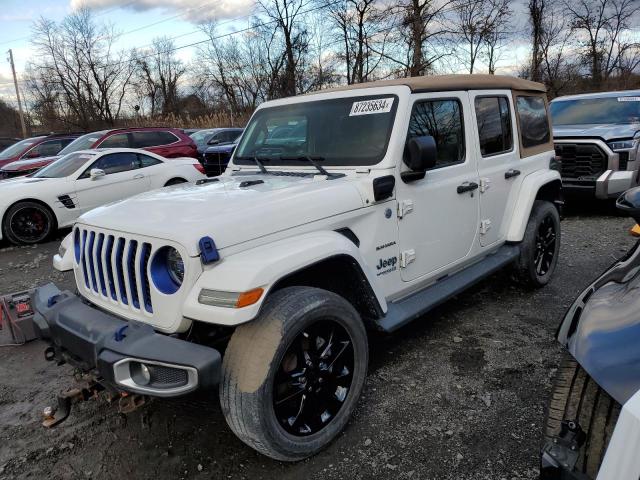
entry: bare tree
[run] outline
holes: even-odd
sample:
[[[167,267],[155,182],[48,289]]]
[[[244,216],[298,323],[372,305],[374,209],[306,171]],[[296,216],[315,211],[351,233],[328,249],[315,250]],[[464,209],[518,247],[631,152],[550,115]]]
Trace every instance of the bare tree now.
[[[262,14],[271,21],[269,25],[264,25],[262,30],[273,29],[267,34],[269,39],[267,43],[270,49],[278,47],[278,43],[282,44],[282,53],[276,52],[275,58],[281,58],[276,63],[283,61],[284,68],[280,80],[279,96],[291,96],[296,94],[297,76],[299,63],[307,52],[308,42],[306,26],[302,20],[306,8],[310,2],[306,0],[258,0]]]
[[[590,65],[589,72],[595,89],[601,88],[603,81],[609,77],[621,64],[625,53],[633,48],[634,44],[630,42],[623,42],[623,32],[629,29],[631,20],[639,10],[640,6],[636,0],[571,0],[564,3],[571,22],[571,28],[577,33],[576,37],[579,45],[582,49],[583,55]]]
[[[546,11],[546,4],[545,0],[529,0],[528,7],[529,15],[529,19],[531,26],[531,39],[532,43],[531,64],[531,69],[530,76],[533,81],[540,82],[542,78],[541,70],[542,58],[541,46],[544,33],[544,22]]]
[[[434,0],[402,0],[396,5],[392,5],[389,9],[391,19],[394,23],[393,27],[399,38],[395,39],[401,46],[397,55],[390,55],[391,60],[400,65],[404,76],[421,76],[433,71],[433,67],[436,62],[448,54],[439,40],[449,33],[445,23],[445,13],[455,4],[455,0],[438,1]]]
[[[96,125],[113,125],[120,116],[126,94],[133,72],[133,62],[120,52],[115,52],[113,46],[117,36],[112,27],[96,24],[89,10],[81,9],[65,18],[59,25],[43,18],[34,23],[32,43],[39,54],[31,61],[29,71],[31,75],[29,82],[31,93],[37,100],[55,101],[62,114],[77,126],[87,129]]]
[[[475,0],[463,1],[456,4],[453,29],[458,32],[462,53],[458,56],[471,75],[475,70],[477,62],[490,36],[494,35],[494,39],[489,42],[494,48],[491,57],[495,59],[495,49],[498,44],[499,33],[510,13],[510,0]]]
[[[141,89],[146,95],[151,105],[151,115],[158,113],[165,115],[171,113],[176,113],[179,101],[178,83],[185,73],[185,67],[175,54],[175,43],[167,37],[160,37],[153,40],[152,46],[149,50],[136,53],[135,59],[137,67],[137,82]]]
[[[385,20],[385,12],[379,5],[379,0],[344,0],[336,2],[325,0],[325,5],[329,10],[332,20],[337,44],[341,45],[340,57],[344,62],[346,82],[350,84],[366,82],[372,80],[376,71],[388,56],[386,52],[387,39],[390,31]]]

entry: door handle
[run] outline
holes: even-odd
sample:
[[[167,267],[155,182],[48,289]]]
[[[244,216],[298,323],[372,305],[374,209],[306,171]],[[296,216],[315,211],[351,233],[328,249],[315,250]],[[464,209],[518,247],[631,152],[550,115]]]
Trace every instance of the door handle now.
[[[506,179],[508,179],[519,176],[521,173],[520,171],[515,169],[512,169],[505,172],[504,177]]]
[[[142,174],[137,174],[132,178],[135,179],[140,179],[144,178],[144,175]]]
[[[460,194],[468,192],[472,192],[477,189],[479,188],[479,187],[478,183],[472,182],[465,182],[457,187],[457,193]]]

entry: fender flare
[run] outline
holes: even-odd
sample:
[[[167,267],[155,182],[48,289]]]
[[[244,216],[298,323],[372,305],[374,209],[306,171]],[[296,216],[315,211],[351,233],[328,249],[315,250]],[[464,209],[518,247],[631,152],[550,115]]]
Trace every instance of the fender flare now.
[[[640,242],[624,257],[615,263],[595,281],[584,290],[568,310],[557,331],[556,338],[562,344],[594,381],[622,405],[640,390],[640,320],[637,313],[640,308],[640,295],[634,292],[637,282],[636,270],[640,264]]]
[[[332,257],[341,256],[348,256],[358,264],[383,312],[387,310],[385,297],[377,283],[375,276],[364,260],[357,246],[345,236],[333,231],[321,231],[298,235],[227,256],[221,251],[222,259],[203,272],[187,296],[183,309],[183,315],[191,319],[217,324],[233,326],[252,320],[259,313],[260,307],[272,288],[282,279],[305,268]],[[217,307],[200,304],[197,299],[202,288],[231,292],[242,292],[262,287],[265,291],[257,304],[239,309]]]
[[[526,228],[533,205],[541,188],[553,182],[561,182],[561,178],[559,172],[552,170],[541,170],[526,176],[523,180],[518,197],[518,200],[515,206],[507,232],[506,239],[509,242],[518,242],[523,239]]]

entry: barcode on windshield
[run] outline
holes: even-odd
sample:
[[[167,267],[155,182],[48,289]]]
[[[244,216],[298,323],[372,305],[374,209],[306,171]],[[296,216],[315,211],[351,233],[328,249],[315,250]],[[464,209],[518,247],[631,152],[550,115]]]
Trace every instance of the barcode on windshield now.
[[[627,97],[619,97],[617,98],[618,102],[640,102],[640,97],[636,96],[629,96]]]
[[[382,99],[368,100],[353,103],[350,113],[350,116],[366,115],[371,114],[387,113],[390,112],[393,104],[393,98],[384,98]]]

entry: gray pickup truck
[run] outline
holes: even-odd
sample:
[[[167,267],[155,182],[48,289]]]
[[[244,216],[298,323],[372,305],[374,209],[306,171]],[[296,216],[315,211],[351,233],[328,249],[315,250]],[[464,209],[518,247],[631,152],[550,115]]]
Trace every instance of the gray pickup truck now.
[[[640,141],[640,90],[623,91],[567,96],[554,99],[550,104],[552,119],[556,157],[560,164],[564,192],[583,192],[601,199],[615,197],[625,190],[640,184],[640,156],[638,152]]]

